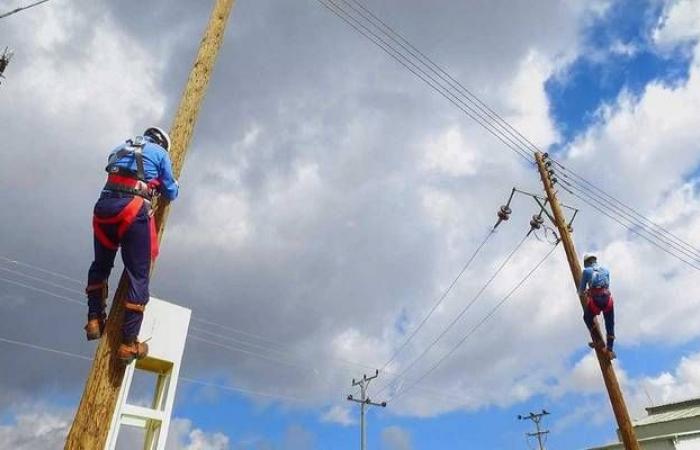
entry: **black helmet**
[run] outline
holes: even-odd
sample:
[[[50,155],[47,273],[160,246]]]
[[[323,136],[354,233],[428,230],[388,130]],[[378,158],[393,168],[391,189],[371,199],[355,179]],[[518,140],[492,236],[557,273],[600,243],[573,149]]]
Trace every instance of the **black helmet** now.
[[[171,144],[170,135],[162,129],[158,127],[150,127],[144,132],[144,136],[147,136],[155,140],[155,142],[165,149],[167,151],[169,151]]]

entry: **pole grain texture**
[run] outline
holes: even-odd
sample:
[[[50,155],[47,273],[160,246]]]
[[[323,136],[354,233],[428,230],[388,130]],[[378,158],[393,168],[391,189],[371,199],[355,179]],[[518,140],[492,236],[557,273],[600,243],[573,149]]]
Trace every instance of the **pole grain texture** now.
[[[611,361],[602,350],[596,348],[596,354],[620,433],[621,438],[626,450],[640,450],[619,383]],[[562,209],[560,205],[546,167],[543,154],[535,151],[535,158],[540,176],[564,247],[574,283],[577,290],[582,276],[582,271],[570,231]],[[596,321],[593,332],[597,340],[604,340]],[[582,308],[586,308],[586,300],[582,296],[580,300]]]
[[[83,394],[65,445],[65,450],[101,450],[105,448],[108,433],[126,367],[114,357],[121,340],[121,326],[123,319],[123,302],[128,282],[126,276],[122,275],[112,303],[103,336],[99,343]],[[172,147],[170,153],[174,173],[176,178],[180,176],[196,121],[223,38],[227,22],[235,0],[216,0],[208,25],[203,37],[171,128]],[[169,204],[164,200],[155,203],[154,213],[159,242],[162,238],[169,211]]]

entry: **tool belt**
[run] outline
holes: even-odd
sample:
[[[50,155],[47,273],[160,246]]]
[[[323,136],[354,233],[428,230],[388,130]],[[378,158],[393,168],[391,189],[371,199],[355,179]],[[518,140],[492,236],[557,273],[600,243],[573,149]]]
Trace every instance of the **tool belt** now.
[[[126,171],[121,171],[113,173],[109,173],[106,184],[103,189],[109,191],[125,193],[142,197],[147,200],[151,201],[157,193],[157,189],[160,183],[155,179],[147,183],[145,181],[139,180],[133,173]]]

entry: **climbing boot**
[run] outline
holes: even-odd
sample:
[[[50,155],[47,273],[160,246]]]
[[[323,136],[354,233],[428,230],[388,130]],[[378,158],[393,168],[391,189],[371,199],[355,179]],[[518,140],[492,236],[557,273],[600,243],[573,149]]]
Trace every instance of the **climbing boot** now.
[[[88,321],[84,328],[86,332],[86,337],[88,341],[100,339],[104,331],[106,320],[104,313],[101,317],[88,316]]]
[[[119,359],[127,364],[131,363],[134,359],[138,360],[142,359],[146,357],[148,353],[148,345],[145,343],[141,343],[134,339],[127,342],[123,342],[120,346],[117,352],[118,359]]]

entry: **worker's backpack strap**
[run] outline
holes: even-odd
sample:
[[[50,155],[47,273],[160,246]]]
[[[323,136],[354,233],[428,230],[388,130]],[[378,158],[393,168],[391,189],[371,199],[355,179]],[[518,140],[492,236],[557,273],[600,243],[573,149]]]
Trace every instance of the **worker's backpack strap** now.
[[[124,301],[124,306],[125,310],[139,313],[143,314],[145,310],[145,305],[143,304],[134,303],[127,300]]]
[[[143,148],[146,142],[145,138],[142,136],[138,136],[133,139],[127,140],[124,146],[119,150],[111,154],[109,158],[108,163],[105,169],[108,173],[117,173],[121,169],[115,164],[121,159],[126,156],[133,155],[136,163],[136,177],[140,180],[145,181],[145,175],[143,161]]]

